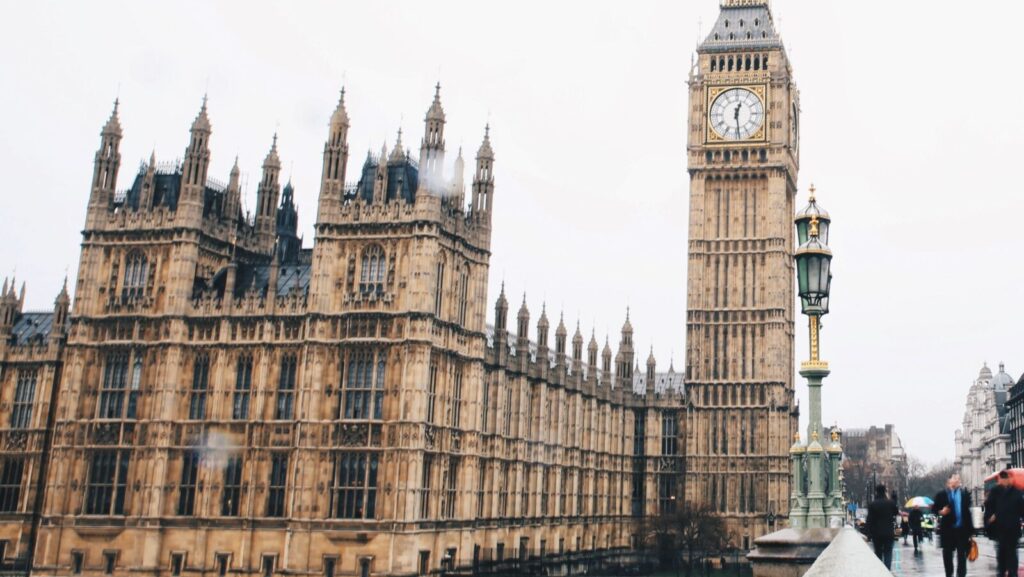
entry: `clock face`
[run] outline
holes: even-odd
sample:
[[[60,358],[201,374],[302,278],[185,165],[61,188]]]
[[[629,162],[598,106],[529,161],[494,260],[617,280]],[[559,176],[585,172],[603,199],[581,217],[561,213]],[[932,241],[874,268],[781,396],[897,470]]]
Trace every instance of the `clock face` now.
[[[765,116],[764,106],[760,98],[753,92],[745,88],[731,88],[717,96],[711,106],[710,115],[711,127],[719,137],[729,140],[747,140],[757,133],[764,124]]]

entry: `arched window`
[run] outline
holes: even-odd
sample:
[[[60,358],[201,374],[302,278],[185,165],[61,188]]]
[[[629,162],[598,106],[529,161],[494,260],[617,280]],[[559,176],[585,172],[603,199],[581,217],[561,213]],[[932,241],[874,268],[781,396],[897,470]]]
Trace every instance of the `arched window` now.
[[[362,257],[360,279],[360,292],[365,295],[372,294],[383,294],[384,290],[384,281],[387,264],[383,249],[378,245],[371,245],[364,252]]]
[[[127,256],[124,277],[122,287],[122,300],[128,300],[141,297],[145,294],[145,289],[147,280],[148,264],[145,255],[138,251],[134,251]]]

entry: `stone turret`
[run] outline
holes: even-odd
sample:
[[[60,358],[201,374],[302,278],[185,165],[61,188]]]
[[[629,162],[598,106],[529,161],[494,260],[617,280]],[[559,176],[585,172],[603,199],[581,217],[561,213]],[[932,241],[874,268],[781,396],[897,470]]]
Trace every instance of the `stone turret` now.
[[[443,166],[445,155],[445,143],[444,136],[445,114],[440,99],[440,82],[436,85],[434,98],[424,120],[425,130],[421,145],[419,166],[420,170],[420,188],[436,194],[441,192],[444,185],[443,180]]]
[[[330,120],[328,137],[324,145],[321,187],[318,202],[317,222],[334,222],[339,218],[344,192],[349,149],[347,141],[348,131],[350,127],[349,118],[345,105],[345,89],[341,88],[339,100]]]
[[[262,167],[262,177],[257,192],[257,209],[255,223],[256,230],[262,250],[268,252],[275,242],[276,236],[276,222],[278,202],[280,193],[279,178],[281,163],[277,149],[277,134],[273,138],[272,146],[264,160]]]
[[[201,108],[190,129],[190,142],[186,150],[182,167],[182,175],[180,196],[177,206],[178,213],[183,220],[195,226],[200,224],[203,214],[205,189],[210,160],[209,140],[212,133],[212,128],[207,111],[207,98],[204,96]]]
[[[92,188],[88,208],[86,228],[91,230],[99,223],[99,219],[109,210],[112,205],[120,162],[119,146],[122,136],[122,131],[118,116],[119,100],[115,100],[113,109],[109,118],[101,131],[101,144],[95,155],[94,162],[94,172],[92,180]]]

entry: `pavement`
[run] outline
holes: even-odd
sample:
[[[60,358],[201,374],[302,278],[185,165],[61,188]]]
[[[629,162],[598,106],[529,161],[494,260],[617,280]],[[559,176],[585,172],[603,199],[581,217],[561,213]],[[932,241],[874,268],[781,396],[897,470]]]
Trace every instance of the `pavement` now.
[[[908,540],[907,545],[903,545],[901,540],[896,542],[893,552],[892,574],[898,577],[945,577],[941,550],[938,546],[937,539],[930,541],[925,540],[921,545],[921,553],[915,556],[912,543]],[[977,536],[976,540],[979,546],[979,558],[974,562],[968,562],[967,577],[978,576],[994,576],[996,572],[996,564],[994,542],[983,536]],[[1024,558],[1024,551],[1020,552]]]

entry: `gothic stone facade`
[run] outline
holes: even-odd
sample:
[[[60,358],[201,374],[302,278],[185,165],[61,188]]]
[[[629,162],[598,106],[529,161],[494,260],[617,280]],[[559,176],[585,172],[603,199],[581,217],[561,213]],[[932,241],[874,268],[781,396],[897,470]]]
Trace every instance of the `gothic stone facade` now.
[[[65,338],[67,334],[70,302],[66,287],[58,295],[52,312],[24,312],[25,289],[23,284],[19,295],[15,290],[15,282],[5,280],[0,295],[0,544],[0,570],[23,569],[27,551],[31,549],[43,496],[43,483],[48,462],[52,414],[60,381]]]
[[[688,399],[693,408],[687,413],[687,499],[709,502],[726,517],[731,534],[756,537],[771,529],[764,521],[769,511],[786,518],[790,493],[789,448],[799,420],[794,397],[794,302],[793,275],[794,229],[792,220],[799,162],[799,97],[785,49],[775,29],[767,0],[724,0],[717,23],[701,46],[690,79],[690,115],[688,128],[690,189],[686,372]]]
[[[100,134],[71,316],[65,291],[51,314],[24,314],[12,288],[4,290],[2,329],[15,334],[3,344],[3,476],[0,538],[11,544],[7,557],[26,559],[32,550],[38,575],[411,575],[508,559],[607,554],[630,546],[640,517],[671,510],[684,499],[682,373],[657,373],[652,354],[641,374],[628,315],[615,357],[607,341],[600,356],[593,335],[585,354],[579,326],[570,342],[561,320],[551,348],[547,315],[542,313],[532,340],[525,296],[514,333],[507,328],[508,304],[503,291],[488,327],[486,297],[494,195],[494,154],[486,132],[476,157],[467,203],[462,154],[454,161],[454,179],[445,179],[445,117],[438,90],[426,116],[418,163],[401,145],[366,158],[355,185],[346,185],[349,118],[342,97],[329,122],[313,249],[301,248],[291,185],[281,188],[277,138],[263,163],[254,216],[241,212],[238,162],[224,185],[208,177],[212,127],[205,102],[193,124],[182,163],[144,162],[127,190],[117,190],[122,132],[116,108]],[[37,486],[48,455],[44,493]]]

